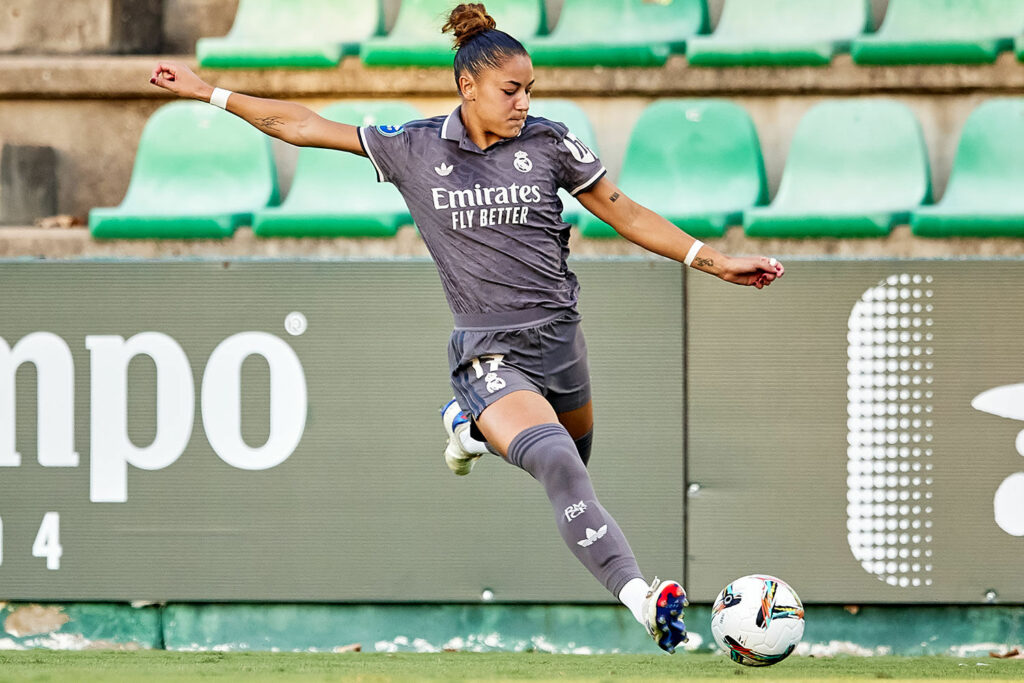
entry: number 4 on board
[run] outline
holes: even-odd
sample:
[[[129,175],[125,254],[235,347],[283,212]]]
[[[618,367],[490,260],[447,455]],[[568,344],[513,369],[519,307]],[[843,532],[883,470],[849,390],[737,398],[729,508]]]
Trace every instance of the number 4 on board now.
[[[43,519],[32,547],[32,556],[37,557],[45,557],[47,569],[56,570],[60,568],[60,559],[62,555],[62,548],[60,544],[59,512],[47,512]]]

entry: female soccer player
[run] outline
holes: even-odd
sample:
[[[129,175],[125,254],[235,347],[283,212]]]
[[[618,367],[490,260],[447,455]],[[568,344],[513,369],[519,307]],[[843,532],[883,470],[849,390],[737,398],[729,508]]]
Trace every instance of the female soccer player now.
[[[442,410],[449,441],[444,459],[456,474],[467,474],[477,457],[490,450],[531,474],[546,488],[562,538],[581,563],[632,612],[660,647],[671,653],[687,637],[682,615],[686,594],[677,582],[654,580],[649,587],[620,528],[597,500],[585,466],[590,454],[593,418],[586,350],[576,306],[579,283],[567,266],[569,226],[562,221],[558,188],[564,188],[629,241],[735,284],[764,288],[785,273],[782,264],[765,257],[730,258],[701,243],[625,195],[606,177],[604,167],[591,150],[560,123],[528,116],[534,77],[530,55],[516,39],[499,30],[481,3],[455,6],[442,30],[455,34],[454,74],[462,104],[448,115],[393,126],[359,127],[328,121],[301,105],[249,96],[209,86],[181,64],[159,63],[150,82],[177,95],[212,102],[269,134],[294,145],[335,149],[368,157],[380,179],[398,187],[437,266],[455,324],[449,347],[451,381],[457,398]]]

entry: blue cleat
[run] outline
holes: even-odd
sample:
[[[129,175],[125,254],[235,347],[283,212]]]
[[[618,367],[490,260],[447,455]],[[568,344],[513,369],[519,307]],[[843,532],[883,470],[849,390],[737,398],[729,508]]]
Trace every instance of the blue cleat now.
[[[652,583],[642,606],[646,629],[661,649],[672,655],[678,645],[687,641],[688,637],[683,618],[683,608],[688,605],[684,588],[676,581],[659,581],[656,577]]]

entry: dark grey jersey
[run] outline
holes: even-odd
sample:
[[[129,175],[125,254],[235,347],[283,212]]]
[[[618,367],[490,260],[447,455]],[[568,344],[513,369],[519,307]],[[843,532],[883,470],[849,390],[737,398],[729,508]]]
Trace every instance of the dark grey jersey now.
[[[457,109],[449,115],[409,122],[402,126],[360,127],[359,138],[381,181],[392,183],[399,189],[438,268],[447,299],[459,327],[502,327],[535,322],[576,307],[578,281],[567,266],[569,225],[562,221],[558,187],[576,195],[591,188],[606,172],[594,153],[561,123],[529,116],[520,134],[481,151],[469,138]]]

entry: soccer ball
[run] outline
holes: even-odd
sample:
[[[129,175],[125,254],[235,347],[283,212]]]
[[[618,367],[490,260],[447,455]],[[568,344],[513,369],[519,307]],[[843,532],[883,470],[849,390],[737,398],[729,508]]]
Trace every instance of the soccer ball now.
[[[750,575],[737,579],[725,587],[715,600],[712,612],[711,630],[716,643],[730,654],[733,661],[748,666],[769,666],[782,660],[792,653],[802,637],[804,629],[804,610],[800,599],[790,586],[778,578],[765,575]]]

